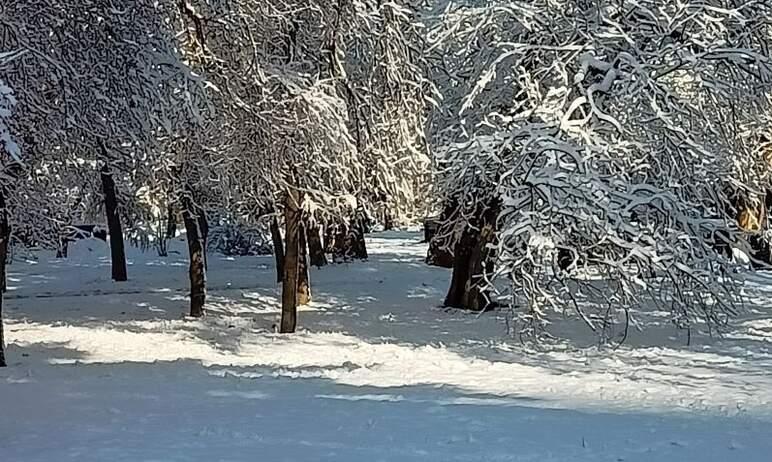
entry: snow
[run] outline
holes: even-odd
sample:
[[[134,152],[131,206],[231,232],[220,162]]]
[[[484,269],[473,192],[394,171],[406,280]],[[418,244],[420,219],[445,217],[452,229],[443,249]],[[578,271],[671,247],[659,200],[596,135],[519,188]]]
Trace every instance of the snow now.
[[[174,241],[168,258],[131,250],[129,283],[109,281],[109,252],[104,242],[88,240],[72,245],[69,259],[57,261],[51,253],[36,253],[37,260],[17,260],[10,267],[5,309],[9,367],[0,372],[0,461],[364,461],[529,461],[768,461],[772,448],[769,426],[772,422],[772,316],[768,304],[772,281],[760,272],[747,280],[747,311],[721,339],[694,333],[689,347],[662,312],[640,313],[638,319],[647,329],[631,332],[626,344],[615,350],[591,347],[592,337],[583,333],[580,321],[568,315],[553,328],[568,340],[538,347],[525,345],[507,334],[504,312],[479,314],[437,308],[449,281],[449,271],[422,264],[425,247],[414,232],[384,232],[369,237],[370,261],[324,267],[311,273],[314,302],[299,313],[299,334],[275,334],[279,304],[272,257],[210,257],[208,316],[200,320],[186,318],[187,271],[183,240]]]

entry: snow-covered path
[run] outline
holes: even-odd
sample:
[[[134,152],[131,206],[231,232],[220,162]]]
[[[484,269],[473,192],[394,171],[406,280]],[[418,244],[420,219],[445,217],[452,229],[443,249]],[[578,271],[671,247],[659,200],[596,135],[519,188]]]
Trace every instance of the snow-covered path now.
[[[701,338],[688,349],[669,327],[652,322],[651,330],[631,336],[629,345],[614,352],[574,348],[589,341],[577,334],[574,340],[545,351],[530,351],[507,336],[501,314],[477,315],[438,309],[449,273],[420,263],[424,248],[412,234],[388,233],[370,237],[370,262],[328,267],[312,272],[315,302],[299,314],[302,332],[288,337],[271,333],[279,311],[271,258],[211,258],[209,315],[203,320],[184,319],[186,270],[184,258],[134,253],[129,284],[112,284],[106,271],[106,249],[98,242],[79,243],[66,262],[41,255],[37,263],[15,262],[11,268],[6,317],[11,367],[0,371],[0,461],[167,461],[230,460],[441,461],[451,460],[628,461],[769,461],[772,453],[772,314],[765,304],[768,280],[761,278],[752,286],[750,315],[722,340]]]

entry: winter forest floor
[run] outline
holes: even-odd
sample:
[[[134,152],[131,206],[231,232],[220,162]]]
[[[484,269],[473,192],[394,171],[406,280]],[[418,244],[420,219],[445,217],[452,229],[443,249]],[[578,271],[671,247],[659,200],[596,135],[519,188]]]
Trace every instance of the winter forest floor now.
[[[272,333],[280,312],[272,256],[231,258],[210,254],[208,314],[203,320],[187,319],[187,260],[184,252],[160,258],[153,253],[132,252],[129,283],[111,283],[107,247],[100,241],[82,241],[72,246],[70,259],[58,260],[48,253],[37,254],[37,261],[18,259],[10,267],[5,309],[9,367],[0,371],[0,462],[73,461],[673,461],[772,461],[772,280],[757,274],[745,289],[750,301],[745,314],[724,337],[693,336],[690,347],[660,312],[642,318],[647,329],[633,332],[618,350],[586,348],[593,343],[569,322],[559,327],[571,339],[536,351],[507,335],[504,313],[475,314],[438,308],[449,280],[449,271],[422,264],[425,248],[415,233],[378,233],[369,237],[370,261],[312,270],[313,303],[299,313],[300,332],[291,336]],[[177,239],[170,248],[182,252],[185,243]]]

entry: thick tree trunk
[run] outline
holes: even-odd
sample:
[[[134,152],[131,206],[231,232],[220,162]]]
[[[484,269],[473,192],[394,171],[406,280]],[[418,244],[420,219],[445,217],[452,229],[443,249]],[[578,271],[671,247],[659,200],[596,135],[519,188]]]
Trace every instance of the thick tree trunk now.
[[[283,268],[284,269],[282,285],[282,313],[280,327],[280,333],[292,333],[296,330],[297,316],[297,305],[298,299],[297,295],[299,266],[299,236],[301,215],[295,191],[290,191],[284,207],[285,221],[285,232],[286,250]]]
[[[195,208],[188,197],[183,200],[183,209],[182,214],[186,232],[190,259],[189,266],[190,294],[190,316],[195,317],[200,317],[204,315],[204,307],[206,295],[206,279],[205,258],[204,254],[205,248],[203,244],[202,235],[200,228],[201,222],[198,215],[201,211],[196,206]]]
[[[449,201],[438,218],[427,218],[424,223],[424,240],[429,243],[429,246],[426,259],[426,264],[447,268],[454,268],[454,257],[453,250],[457,243],[449,242],[452,239],[448,236],[453,234],[447,225],[453,217],[457,210],[458,205],[456,201]]]
[[[273,244],[277,275],[277,283],[283,282],[284,270],[283,271],[285,255],[284,252],[284,246],[280,230],[279,222],[277,217],[273,217],[270,228]]]
[[[346,243],[346,247],[345,252],[347,259],[357,259],[366,260],[368,257],[366,246],[365,235],[369,230],[369,220],[363,211],[358,210],[350,223]]]
[[[122,229],[118,212],[118,204],[114,180],[108,166],[104,165],[101,172],[101,177],[103,189],[108,230],[110,238],[110,242],[112,269],[112,279],[115,281],[127,281],[126,259]]]
[[[306,229],[307,240],[310,260],[310,264],[319,268],[328,264],[321,238],[321,228],[317,225],[309,225]]]
[[[459,241],[455,246],[453,272],[451,280],[451,284],[444,302],[444,306],[467,309],[475,311],[482,311],[492,307],[489,296],[484,290],[485,283],[484,274],[492,272],[494,257],[487,245],[495,241],[495,223],[498,212],[498,207],[496,203],[482,212],[480,217],[477,221],[480,225],[480,229],[467,225]]]
[[[308,258],[308,252],[306,234],[306,229],[301,220],[299,227],[298,246],[299,244],[298,269],[298,290],[297,288],[298,305],[307,305],[311,300],[311,295],[310,280]]]
[[[444,302],[444,306],[449,307],[464,308],[463,302],[464,297],[470,277],[469,271],[471,264],[472,249],[475,245],[473,231],[467,228],[462,235],[461,239],[456,243],[453,264],[453,269],[450,286]]]
[[[2,267],[2,291],[0,291],[0,367],[6,367],[5,352],[3,317],[3,294],[6,288],[6,269],[8,249],[10,233],[10,225],[9,225],[4,192],[0,190],[0,252],[3,252],[0,256],[0,264]]]

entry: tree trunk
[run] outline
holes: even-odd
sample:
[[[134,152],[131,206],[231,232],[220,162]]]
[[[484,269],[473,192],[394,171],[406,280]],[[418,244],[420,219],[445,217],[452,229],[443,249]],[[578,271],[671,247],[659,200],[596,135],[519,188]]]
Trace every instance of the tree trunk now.
[[[299,226],[298,247],[299,245],[298,266],[298,290],[297,288],[298,305],[307,305],[311,300],[310,280],[308,258],[308,251],[306,233],[306,229],[301,220]]]
[[[3,296],[0,292],[0,367],[7,367],[5,356],[4,330],[3,321],[3,315],[2,317],[3,309]]]
[[[384,230],[386,231],[393,230],[395,226],[394,225],[394,221],[392,215],[388,209],[384,211]]]
[[[56,254],[56,258],[59,259],[68,258],[68,241],[65,239],[61,239],[58,246]]]
[[[205,270],[208,270],[207,245],[208,241],[209,227],[207,217],[205,211],[201,208],[197,206],[197,221],[198,221],[202,250],[204,266]]]
[[[3,312],[3,294],[6,288],[6,269],[8,249],[10,233],[10,225],[9,225],[4,192],[0,190],[0,253],[0,264],[2,267],[2,291],[0,291],[0,367],[6,367],[5,353],[4,332],[2,310]]]
[[[118,205],[114,180],[108,166],[104,165],[101,171],[101,177],[103,189],[108,230],[110,238],[110,242],[112,269],[112,279],[115,281],[127,281],[126,259],[122,229],[118,212]]]
[[[336,230],[336,226],[332,220],[326,224],[324,231],[324,241],[323,246],[326,254],[334,254],[335,250]]]
[[[348,260],[347,250],[348,234],[348,226],[346,226],[344,222],[339,221],[332,227],[332,236],[330,245],[332,250],[330,253],[332,254],[333,262],[343,262]]]
[[[286,250],[283,268],[282,301],[282,311],[280,333],[292,333],[296,330],[297,316],[297,305],[298,299],[297,295],[299,266],[299,250],[300,212],[296,193],[290,190],[284,207],[285,221],[285,232]]]
[[[183,200],[183,209],[182,214],[187,236],[187,240],[190,260],[189,267],[190,291],[190,316],[195,317],[200,317],[204,315],[204,307],[206,295],[206,275],[204,251],[205,249],[202,240],[202,234],[200,228],[201,222],[198,216],[199,208],[193,206],[190,199],[186,197]]]
[[[456,243],[454,255],[453,268],[450,286],[444,302],[444,306],[449,307],[464,308],[463,302],[468,282],[470,278],[469,272],[472,250],[475,245],[474,238],[474,232],[467,227],[463,233],[460,240]]]
[[[366,248],[365,231],[365,223],[357,222],[351,225],[349,249],[347,253],[349,254],[351,259],[357,259],[366,260],[368,257],[368,253]]]
[[[9,250],[11,234],[11,228],[6,216],[0,217],[0,293],[5,293],[7,290],[7,266],[9,258]],[[4,201],[1,192],[0,194],[0,211],[5,209]]]
[[[441,214],[438,218],[427,218],[424,222],[424,240],[429,243],[426,261],[428,265],[450,268],[454,268],[454,257],[453,250],[457,243],[451,242],[453,234],[451,227],[453,224],[451,220],[456,212],[458,206],[457,201],[453,200],[446,203]]]
[[[321,228],[317,225],[310,225],[306,228],[307,232],[307,240],[310,260],[310,264],[319,268],[328,264],[321,238]]]
[[[285,256],[284,253],[284,246],[280,230],[278,218],[275,215],[271,223],[270,228],[273,244],[277,276],[277,283],[281,283],[283,279],[284,273],[283,269]]]
[[[169,203],[167,207],[167,220],[166,235],[166,239],[173,239],[176,235],[177,228],[176,215],[173,204]]]
[[[475,223],[467,225],[459,241],[455,246],[453,270],[450,287],[444,302],[444,306],[480,311],[489,309],[493,306],[488,295],[484,289],[485,283],[484,274],[494,271],[493,265],[494,257],[487,245],[495,241],[495,223],[498,213],[498,203],[496,202],[478,215],[479,219],[475,220],[481,227],[476,229]]]
[[[369,226],[368,219],[364,212],[358,211],[355,216],[350,225],[346,247],[347,247],[346,252],[348,259],[357,259],[366,260],[368,257],[365,238],[365,233],[369,232]]]

